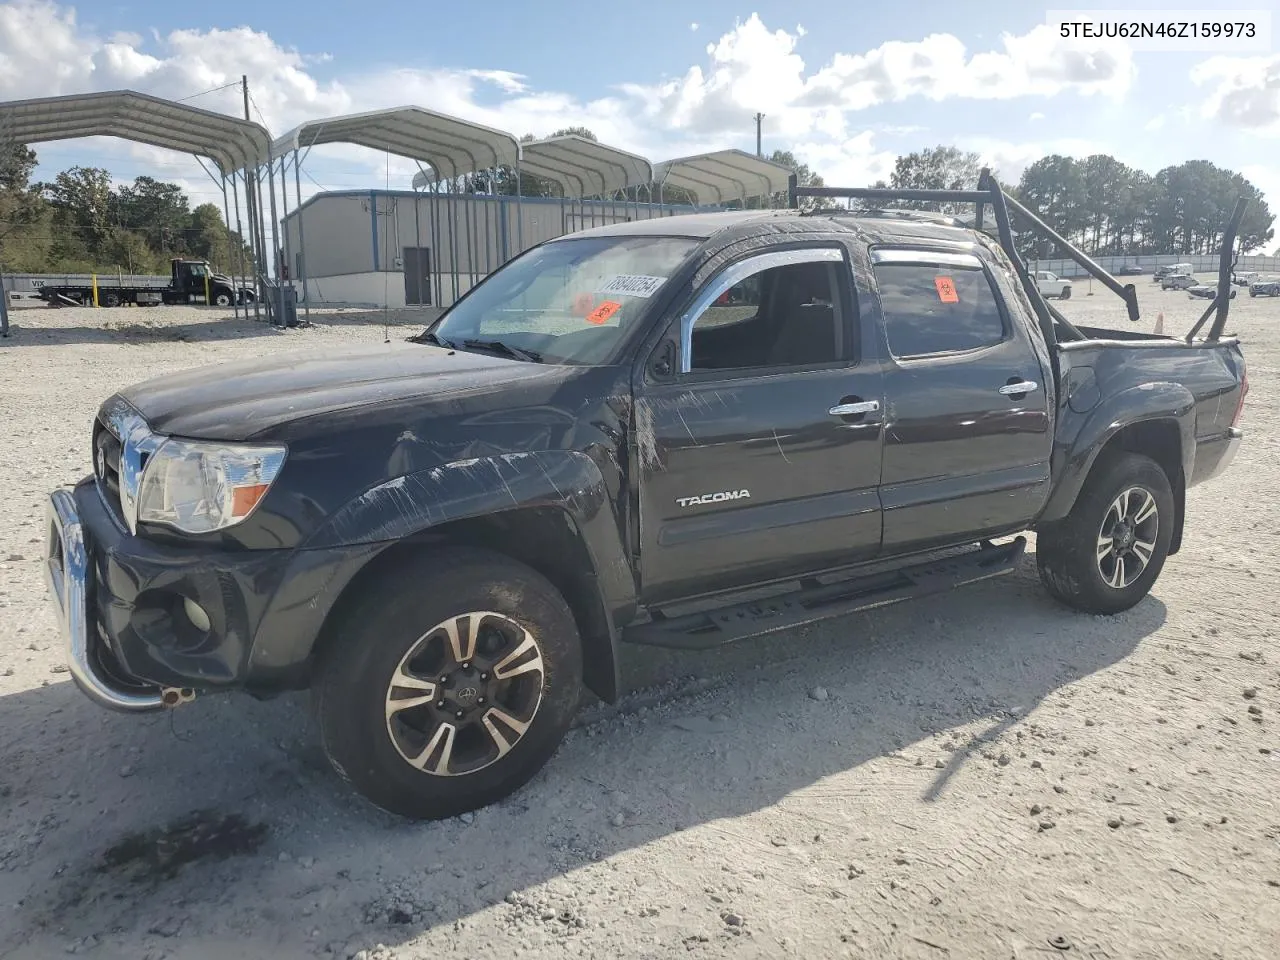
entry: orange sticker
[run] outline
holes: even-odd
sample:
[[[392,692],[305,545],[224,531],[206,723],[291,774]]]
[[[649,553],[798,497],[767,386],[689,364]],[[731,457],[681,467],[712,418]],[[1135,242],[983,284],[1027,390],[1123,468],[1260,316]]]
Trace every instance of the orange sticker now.
[[[602,302],[591,312],[586,317],[587,322],[592,324],[599,325],[603,324],[607,321],[621,308],[621,303],[614,301],[607,300]]]
[[[944,303],[959,303],[959,298],[953,279],[948,276],[935,276],[935,285],[940,301]]]

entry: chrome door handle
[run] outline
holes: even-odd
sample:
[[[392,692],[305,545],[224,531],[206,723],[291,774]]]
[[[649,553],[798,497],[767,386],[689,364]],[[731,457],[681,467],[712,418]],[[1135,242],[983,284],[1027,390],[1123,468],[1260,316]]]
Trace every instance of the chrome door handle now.
[[[1038,390],[1038,383],[1031,381],[1024,381],[1004,385],[999,388],[999,392],[1005,396],[1025,394]]]
[[[833,416],[848,416],[876,412],[880,409],[880,402],[875,400],[840,404],[830,408],[829,414]]]

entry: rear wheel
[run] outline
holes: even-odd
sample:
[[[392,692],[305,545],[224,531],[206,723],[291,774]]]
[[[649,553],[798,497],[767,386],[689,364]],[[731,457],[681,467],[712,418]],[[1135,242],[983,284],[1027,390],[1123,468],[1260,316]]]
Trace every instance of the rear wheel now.
[[[1066,286],[1061,289],[1060,295],[1060,299],[1065,300],[1070,299],[1072,294],[1072,290],[1070,286]]]
[[[1158,463],[1143,455],[1122,452],[1095,466],[1068,516],[1037,531],[1037,560],[1040,576],[1050,594],[1064,604],[1089,613],[1114,614],[1130,608],[1147,595],[1164,565],[1173,533],[1175,509],[1170,481]]]
[[[555,587],[534,570],[498,554],[457,547],[433,553],[380,581],[334,624],[327,655],[322,658],[315,692],[324,749],[336,770],[379,807],[407,817],[436,820],[488,805],[512,793],[536,774],[556,750],[577,709],[581,687],[581,647],[573,615]]]

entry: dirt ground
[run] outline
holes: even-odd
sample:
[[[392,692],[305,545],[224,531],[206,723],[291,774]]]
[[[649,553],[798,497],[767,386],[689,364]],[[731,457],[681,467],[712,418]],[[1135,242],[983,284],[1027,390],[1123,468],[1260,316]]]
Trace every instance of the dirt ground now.
[[[4,412],[0,510],[0,957],[42,958],[81,951],[103,959],[589,957],[1234,958],[1280,956],[1280,603],[1274,574],[1280,554],[1279,300],[1236,299],[1230,326],[1243,336],[1251,377],[1244,448],[1228,475],[1190,493],[1186,543],[1143,604],[1114,620],[1077,615],[1056,607],[1037,585],[1032,558],[1015,577],[702,655],[628,650],[629,697],[615,708],[590,707],[546,770],[511,800],[466,817],[429,825],[395,821],[345,790],[320,757],[302,698],[207,697],[175,712],[141,718],[110,714],[89,703],[70,683],[41,573],[45,492],[88,471],[90,421],[100,401],[120,386],[166,371],[295,347],[335,350],[419,327],[413,315],[317,314],[315,328],[284,333],[196,309],[13,311],[14,336],[0,343],[0,405]],[[1150,330],[1158,310],[1180,332],[1206,304],[1138,279]],[[1094,323],[1118,323],[1117,300],[1079,283],[1067,315]]]

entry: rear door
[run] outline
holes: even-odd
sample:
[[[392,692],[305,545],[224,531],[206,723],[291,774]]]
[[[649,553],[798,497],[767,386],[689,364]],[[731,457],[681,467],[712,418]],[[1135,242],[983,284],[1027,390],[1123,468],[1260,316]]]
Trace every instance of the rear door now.
[[[636,442],[632,453],[639,468],[639,536],[643,602],[654,603],[780,578],[875,555],[880,547],[881,523],[877,486],[880,472],[882,397],[880,369],[864,355],[847,251],[837,243],[744,256],[707,280],[672,324],[667,342],[677,345],[670,375],[654,375],[652,364],[636,387]]]
[[[887,404],[881,497],[884,509],[884,552],[901,552],[1010,532],[1025,527],[1047,500],[1052,436],[1045,377],[1026,322],[1009,312],[987,267],[976,255],[905,249],[872,249],[872,267],[882,314],[887,355],[885,385]]]

